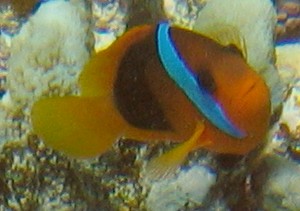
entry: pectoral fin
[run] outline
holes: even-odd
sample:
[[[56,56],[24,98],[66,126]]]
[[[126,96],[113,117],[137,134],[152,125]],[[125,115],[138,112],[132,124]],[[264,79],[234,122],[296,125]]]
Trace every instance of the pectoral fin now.
[[[172,176],[182,163],[183,163],[187,156],[189,152],[193,150],[198,144],[199,139],[203,132],[204,128],[204,124],[202,122],[198,122],[194,133],[190,139],[181,144],[167,152],[153,159],[147,164],[144,176],[148,179],[154,180],[162,178],[164,178]],[[203,142],[203,146],[207,144],[207,142]]]

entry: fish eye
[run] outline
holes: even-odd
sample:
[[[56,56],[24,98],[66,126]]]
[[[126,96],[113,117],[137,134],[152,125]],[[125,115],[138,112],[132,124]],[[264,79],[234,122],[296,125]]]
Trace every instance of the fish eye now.
[[[207,90],[208,92],[213,93],[215,91],[216,87],[215,81],[214,80],[212,76],[209,71],[210,70],[202,69],[199,71],[197,71],[197,78],[199,86],[201,86]]]

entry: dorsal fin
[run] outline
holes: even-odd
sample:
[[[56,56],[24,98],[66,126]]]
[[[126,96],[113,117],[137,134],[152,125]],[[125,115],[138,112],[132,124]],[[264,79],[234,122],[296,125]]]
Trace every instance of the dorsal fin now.
[[[215,23],[211,24],[207,24],[206,26],[202,27],[201,26],[201,31],[198,32],[210,38],[221,45],[222,45],[226,47],[228,46],[232,48],[233,46],[237,48],[241,53],[246,60],[247,58],[247,53],[245,41],[244,39],[237,28],[231,25],[218,23]]]

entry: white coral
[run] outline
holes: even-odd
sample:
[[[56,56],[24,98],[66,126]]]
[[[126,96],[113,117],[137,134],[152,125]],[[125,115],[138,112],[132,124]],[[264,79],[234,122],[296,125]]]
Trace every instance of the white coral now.
[[[29,120],[31,105],[38,99],[44,96],[55,95],[62,95],[72,93],[77,90],[77,78],[83,66],[89,57],[89,51],[87,47],[89,36],[89,26],[88,13],[85,8],[85,1],[81,0],[76,0],[66,1],[59,0],[55,1],[51,1],[42,4],[34,16],[30,17],[28,21],[22,28],[19,34],[12,39],[11,56],[8,63],[7,88],[8,92],[4,98],[6,101],[0,104],[1,121],[0,123],[1,127],[0,139],[7,139],[20,138],[13,136],[8,136],[10,130],[14,130],[9,122],[16,119],[19,124],[18,127],[23,129],[28,133],[30,127]],[[7,137],[2,137],[3,133]]]
[[[56,89],[59,92],[74,89],[78,74],[82,68],[83,64],[87,61],[89,55],[86,46],[86,36],[87,26],[78,12],[76,6],[65,1],[51,1],[42,5],[35,15],[31,17],[27,24],[22,29],[19,35],[16,36],[12,43],[12,54],[9,63],[8,86],[13,100],[19,105],[24,106],[27,102],[32,102],[34,97],[37,98]]]
[[[288,44],[276,46],[276,65],[279,71],[280,76],[284,79],[286,83],[290,83],[293,78],[300,78],[300,43],[290,43],[292,44]]]
[[[159,210],[170,211],[183,209],[185,205],[189,204],[190,206],[201,205],[211,187],[216,181],[216,176],[211,170],[204,166],[196,165],[186,171],[182,170],[179,174],[177,178],[173,178],[167,179],[160,181],[155,182],[151,185],[151,189],[147,198],[146,205],[148,210],[154,211]]]

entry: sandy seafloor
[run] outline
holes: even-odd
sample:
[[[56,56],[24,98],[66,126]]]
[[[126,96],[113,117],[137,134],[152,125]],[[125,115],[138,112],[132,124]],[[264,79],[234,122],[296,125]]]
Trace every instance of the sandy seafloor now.
[[[0,210],[105,210],[119,211],[160,210],[168,211],[187,210],[238,210],[265,211],[282,210],[300,210],[300,58],[300,0],[294,0],[205,0],[167,0],[163,1],[105,0],[86,1],[82,0],[51,0],[47,1],[29,0],[1,0],[0,5],[0,180]],[[77,79],[83,65],[87,62],[92,51],[100,51],[108,46],[129,28],[143,23],[155,23],[163,18],[167,18],[174,24],[200,31],[211,24],[222,22],[239,28],[246,41],[247,51],[247,60],[265,79],[272,93],[273,115],[269,133],[263,145],[245,157],[221,156],[204,150],[194,151],[173,178],[152,182],[146,181],[140,176],[148,160],[163,150],[169,148],[171,144],[145,144],[131,140],[117,141],[112,150],[97,158],[86,160],[71,159],[46,147],[43,143],[32,131],[30,120],[30,112],[33,102],[45,96],[78,94]]]

